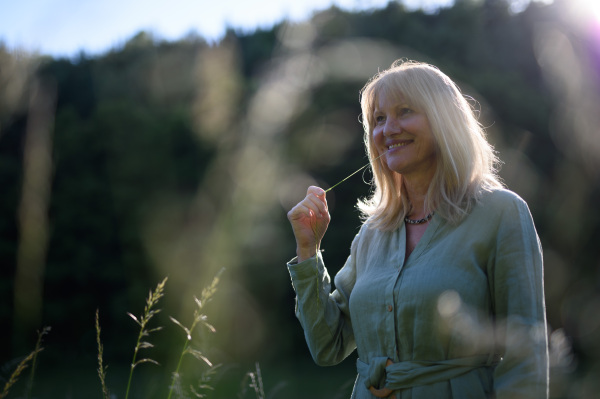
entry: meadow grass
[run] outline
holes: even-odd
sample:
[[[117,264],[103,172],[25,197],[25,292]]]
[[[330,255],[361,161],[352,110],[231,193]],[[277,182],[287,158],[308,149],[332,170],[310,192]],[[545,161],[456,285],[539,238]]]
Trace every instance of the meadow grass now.
[[[26,391],[25,398],[30,398],[35,372],[37,356],[44,348],[41,346],[43,338],[51,329],[50,327],[44,327],[43,329],[38,331],[38,337],[35,349],[27,356],[21,360],[5,384],[1,393],[0,394],[0,399],[7,397],[10,389],[15,385],[20,376],[27,368],[31,361],[31,372]]]
[[[246,392],[247,387],[253,388],[257,399],[265,399],[265,395],[264,390],[262,377],[260,367],[258,361],[255,365],[255,372],[248,372],[245,377],[244,381],[242,384],[242,389],[238,397],[239,399],[243,398]],[[249,378],[250,383],[246,382]]]
[[[134,350],[134,352],[130,367],[130,371],[128,381],[125,397],[125,399],[129,398],[130,389],[134,370],[137,366],[143,363],[153,363],[158,365],[158,362],[150,358],[137,358],[138,354],[141,349],[151,348],[155,346],[145,339],[145,337],[149,337],[151,333],[161,330],[163,327],[156,327],[148,330],[148,325],[153,316],[160,312],[160,309],[155,309],[155,307],[164,294],[164,288],[168,278],[166,278],[161,282],[159,283],[154,291],[150,291],[143,314],[139,319],[131,313],[126,313],[140,326],[140,330]]]
[[[38,331],[38,337],[36,342],[36,346],[34,350],[34,355],[32,361],[31,373],[27,387],[25,398],[28,399],[31,397],[31,393],[33,386],[34,379],[37,361],[37,354],[42,350],[42,346],[41,346],[43,338],[46,335],[51,331],[51,327],[47,326]]]
[[[214,366],[211,362],[200,350],[193,348],[191,344],[194,330],[198,325],[202,325],[214,334],[217,330],[207,321],[207,317],[203,312],[204,306],[211,301],[214,295],[217,291],[217,287],[223,270],[222,268],[213,279],[212,283],[207,287],[203,289],[200,299],[194,297],[196,307],[194,311],[192,324],[189,328],[185,326],[175,318],[170,317],[171,321],[180,327],[185,333],[186,337],[179,358],[176,369],[172,375],[172,380],[167,399],[171,399],[173,392],[180,392],[184,389],[181,385],[181,367],[184,356],[188,354],[205,363],[210,367],[208,371],[203,374],[197,388],[189,387],[197,397],[204,397],[204,395],[197,390],[213,389],[208,383],[219,365]]]
[[[106,385],[106,371],[108,366],[104,366],[103,361],[103,346],[101,342],[101,330],[99,320],[99,311],[97,308],[96,312],[95,323],[96,334],[96,338],[98,351],[98,369],[97,369],[101,384],[103,396],[103,399],[110,399],[110,394],[108,389]]]
[[[9,379],[5,384],[3,390],[0,394],[0,399],[7,397],[10,389],[17,381],[24,370],[28,367],[28,363],[32,361],[35,356],[41,351],[41,349],[33,351],[20,362],[14,371],[11,375]]]
[[[211,332],[216,333],[215,327],[209,323],[205,310],[205,306],[214,299],[223,269],[216,274],[210,285],[203,289],[200,298],[194,297],[195,307],[191,324],[187,326],[171,316],[170,320],[184,331],[185,337],[175,370],[173,371],[167,393],[167,399],[176,398],[180,399],[193,397],[202,398],[207,396],[206,392],[215,390],[212,383],[214,377],[220,369],[220,364],[213,364],[205,354],[193,345],[193,337],[199,328],[204,328]],[[168,278],[164,278],[154,289],[149,292],[143,314],[137,318],[131,313],[127,313],[140,327],[131,363],[128,368],[129,372],[124,398],[128,399],[132,391],[134,370],[142,363],[159,363],[148,357],[141,357],[141,350],[155,347],[149,340],[149,335],[163,327],[150,327],[151,319],[161,310],[157,308],[160,300],[164,295],[165,286]],[[0,399],[7,398],[10,390],[22,376],[23,372],[31,365],[31,370],[24,398],[30,398],[34,380],[37,355],[43,350],[42,343],[43,337],[50,331],[50,327],[46,327],[38,332],[38,337],[35,349],[19,362],[0,394]],[[104,362],[104,349],[101,338],[100,312],[97,308],[95,316],[95,324],[97,351],[97,373],[100,380],[102,399],[118,398],[110,392],[107,385],[107,366]],[[241,399],[245,398],[250,387],[258,399],[266,399],[260,367],[257,361],[254,371],[246,373],[237,396]],[[185,387],[183,376],[183,360],[188,355],[204,364],[207,369],[196,375],[194,384]]]

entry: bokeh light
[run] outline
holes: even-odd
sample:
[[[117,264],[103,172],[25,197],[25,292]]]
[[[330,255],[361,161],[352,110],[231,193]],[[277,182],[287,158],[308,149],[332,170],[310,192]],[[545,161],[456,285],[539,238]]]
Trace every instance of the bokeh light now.
[[[600,149],[600,36],[596,1],[556,0],[552,1],[514,1],[509,13],[479,15],[464,38],[448,20],[470,16],[465,10],[478,10],[482,2],[466,1],[454,10],[411,14],[392,4],[379,14],[351,13],[329,9],[304,22],[287,22],[253,33],[230,32],[219,42],[210,44],[191,34],[177,43],[165,43],[144,32],[102,57],[73,60],[40,60],[33,55],[0,46],[0,178],[7,189],[0,204],[23,203],[23,217],[11,214],[2,220],[2,254],[25,253],[12,268],[3,268],[1,314],[12,336],[41,320],[57,323],[54,346],[61,345],[61,330],[70,340],[56,358],[80,351],[94,378],[93,310],[100,307],[107,353],[116,364],[131,349],[124,338],[134,330],[124,313],[142,308],[144,296],[155,282],[169,276],[164,303],[164,331],[170,328],[168,314],[186,323],[196,306],[193,298],[224,268],[215,298],[207,307],[208,317],[218,333],[205,332],[195,340],[209,358],[224,363],[224,376],[260,361],[264,376],[275,375],[270,387],[292,398],[303,378],[334,378],[344,390],[329,397],[349,397],[355,370],[351,361],[341,372],[316,368],[307,354],[301,330],[293,314],[293,293],[284,263],[294,255],[294,242],[285,215],[313,183],[328,188],[366,163],[359,117],[359,91],[367,79],[400,57],[435,63],[457,80],[464,93],[476,99],[489,136],[504,163],[500,173],[508,186],[529,202],[544,247],[545,283],[550,340],[553,398],[592,398],[596,394],[600,347],[598,272]],[[328,193],[333,222],[324,244],[327,258],[343,262],[360,221],[354,207],[357,198],[368,194],[368,170]],[[454,291],[440,297],[438,311],[460,334],[485,346],[489,326],[479,326]],[[36,103],[34,72],[41,64],[55,66],[58,86],[72,78],[78,90],[57,93],[56,114]],[[157,350],[169,366],[182,339],[178,331],[163,335]],[[85,103],[88,84],[96,99],[110,99],[96,108]],[[17,276],[28,268],[42,284],[30,284]],[[512,49],[490,49],[483,36],[500,44],[509,43]],[[516,39],[506,27],[526,26]],[[18,327],[15,312],[32,318]],[[413,36],[396,34],[407,26],[415,29]],[[19,309],[19,298],[26,298],[30,307]],[[408,17],[401,26],[391,16]],[[7,229],[11,217],[18,229]],[[31,156],[15,154],[23,148]],[[49,85],[46,100],[54,95]],[[477,38],[470,29],[481,29]]]

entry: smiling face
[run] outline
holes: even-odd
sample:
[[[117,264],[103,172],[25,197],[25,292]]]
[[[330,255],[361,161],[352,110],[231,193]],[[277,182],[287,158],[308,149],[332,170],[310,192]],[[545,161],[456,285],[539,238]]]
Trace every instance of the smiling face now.
[[[400,94],[391,96],[382,94],[374,106],[373,119],[372,142],[378,154],[386,154],[380,159],[393,171],[401,174],[405,177],[413,176],[431,179],[436,169],[436,143],[428,120],[425,114],[412,105]]]

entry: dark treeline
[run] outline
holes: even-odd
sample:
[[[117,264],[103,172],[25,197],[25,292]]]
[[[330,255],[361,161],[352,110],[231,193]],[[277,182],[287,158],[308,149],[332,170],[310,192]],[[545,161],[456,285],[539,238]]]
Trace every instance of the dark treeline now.
[[[96,384],[95,310],[99,308],[106,362],[115,366],[109,369],[109,383],[120,387],[119,365],[128,365],[135,344],[136,326],[125,313],[141,314],[148,291],[165,277],[169,277],[158,323],[166,328],[154,335],[155,348],[146,351],[169,371],[184,337],[168,316],[190,321],[194,300],[222,267],[226,268],[208,316],[218,333],[203,332],[199,344],[210,359],[227,365],[221,375],[243,373],[247,364],[261,363],[267,384],[289,397],[349,397],[352,361],[340,372],[311,365],[300,327],[293,315],[293,293],[284,264],[296,251],[285,214],[311,183],[329,187],[366,163],[359,120],[358,92],[369,77],[401,57],[433,63],[458,82],[480,112],[480,119],[504,164],[500,172],[507,185],[528,201],[544,248],[547,308],[552,347],[552,397],[585,397],[596,392],[600,352],[599,284],[600,200],[598,114],[600,107],[600,45],[564,12],[570,2],[556,0],[551,6],[533,2],[523,12],[511,13],[508,0],[457,0],[454,6],[431,13],[409,11],[396,1],[381,9],[353,13],[334,8],[316,13],[307,23],[282,23],[250,33],[231,29],[219,43],[209,43],[194,34],[169,43],[144,31],[105,55],[55,59],[11,52],[0,46],[0,332],[0,378],[7,378],[16,360],[35,347],[36,330],[51,325],[39,361],[39,380],[53,398],[81,388],[74,380],[74,369]],[[369,191],[367,171],[338,186],[330,195],[333,223],[324,243],[326,261],[332,275],[342,266],[360,223],[354,204]],[[335,382],[323,396],[293,385],[304,378]],[[212,397],[233,397],[216,389]]]

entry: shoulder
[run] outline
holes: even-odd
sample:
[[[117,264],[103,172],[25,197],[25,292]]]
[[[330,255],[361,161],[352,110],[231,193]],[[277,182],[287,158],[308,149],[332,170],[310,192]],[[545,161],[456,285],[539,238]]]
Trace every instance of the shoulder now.
[[[485,220],[486,224],[494,229],[498,232],[503,231],[511,231],[520,230],[535,234],[535,227],[533,217],[527,204],[518,194],[506,189],[498,189],[482,193],[480,200],[474,208],[470,218],[479,221]]]
[[[493,204],[500,204],[521,203],[525,202],[518,194],[510,190],[503,188],[495,188],[497,189],[487,190],[483,191],[481,195],[481,200],[488,203]]]
[[[519,224],[523,222],[530,224],[533,220],[527,203],[516,193],[507,189],[495,189],[487,191],[483,191],[467,216],[462,223],[472,223],[481,224],[482,222],[491,229],[498,229],[501,225],[508,224]]]
[[[494,189],[487,191],[483,191],[477,202],[476,208],[480,208],[483,212],[500,213],[515,211],[529,210],[526,202],[516,193],[507,189]]]

